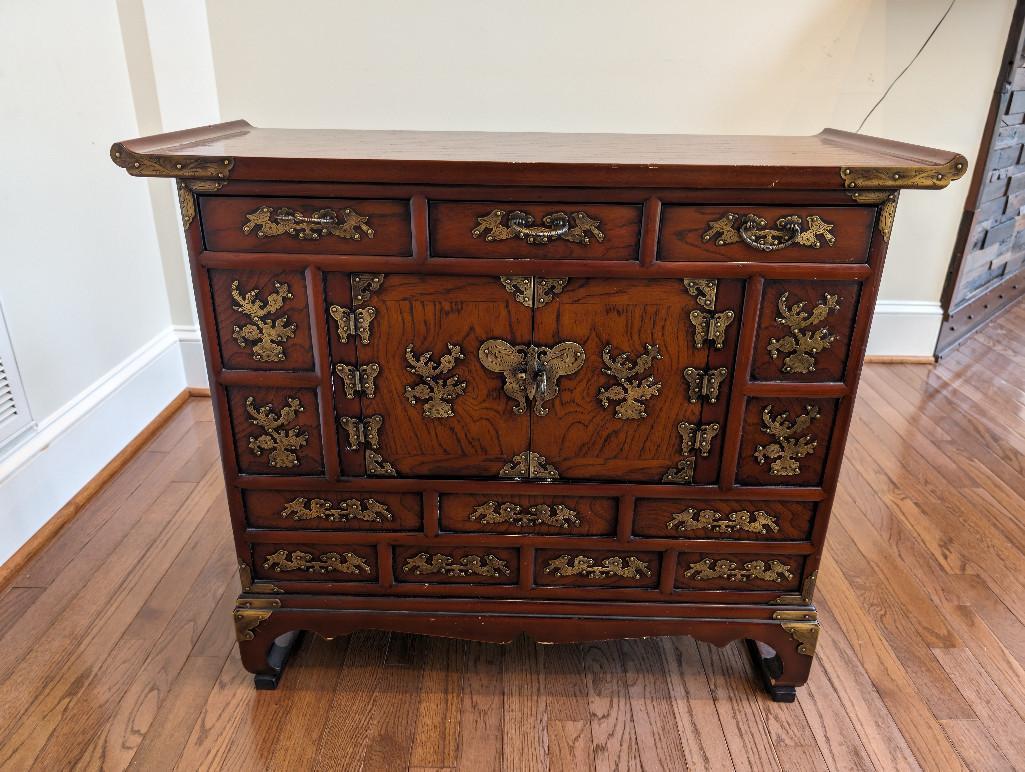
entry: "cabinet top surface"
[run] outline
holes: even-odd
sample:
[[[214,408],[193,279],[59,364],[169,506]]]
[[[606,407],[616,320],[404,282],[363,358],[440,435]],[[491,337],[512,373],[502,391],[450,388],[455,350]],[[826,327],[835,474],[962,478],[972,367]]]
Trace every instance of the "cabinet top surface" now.
[[[866,189],[940,188],[963,175],[968,167],[964,157],[956,153],[830,129],[811,136],[740,136],[632,134],[603,134],[262,129],[236,121],[116,143],[110,151],[114,162],[135,176],[262,180],[389,182],[453,184],[593,185],[745,188]]]

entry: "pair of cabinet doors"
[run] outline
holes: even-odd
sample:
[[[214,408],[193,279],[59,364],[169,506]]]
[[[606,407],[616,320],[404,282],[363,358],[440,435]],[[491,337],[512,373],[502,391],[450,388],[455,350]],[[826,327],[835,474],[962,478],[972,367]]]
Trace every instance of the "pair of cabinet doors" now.
[[[348,453],[366,452],[354,428],[358,420],[372,431],[376,454],[399,477],[464,477],[653,482],[715,482],[738,321],[733,310],[738,308],[741,282],[658,279],[570,278],[327,274],[324,282],[342,466]]]

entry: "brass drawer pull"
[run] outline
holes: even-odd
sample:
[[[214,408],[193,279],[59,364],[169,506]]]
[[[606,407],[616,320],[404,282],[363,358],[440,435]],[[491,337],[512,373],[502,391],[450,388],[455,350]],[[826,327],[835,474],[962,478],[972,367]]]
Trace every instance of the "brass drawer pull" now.
[[[477,218],[478,224],[470,233],[475,239],[484,234],[485,241],[498,241],[514,238],[519,238],[531,244],[545,244],[553,240],[559,239],[586,245],[590,243],[591,235],[600,243],[606,237],[599,229],[600,221],[592,218],[583,212],[574,212],[568,215],[564,212],[555,212],[544,215],[541,219],[541,225],[534,225],[535,219],[532,215],[521,211],[508,212],[507,225],[501,223],[507,212],[496,208],[487,215]]]
[[[261,238],[274,237],[286,235],[303,240],[316,240],[329,234],[343,239],[360,240],[363,234],[369,239],[374,239],[374,230],[368,224],[369,217],[359,215],[355,210],[348,208],[341,210],[341,217],[333,209],[320,209],[308,215],[286,207],[281,207],[275,210],[268,206],[263,206],[246,214],[247,221],[242,227],[242,232],[247,235],[257,228],[256,237]]]
[[[820,235],[830,247],[835,244],[836,239],[832,232],[834,225],[826,222],[814,214],[803,219],[807,226],[802,226],[802,218],[798,215],[787,215],[776,219],[775,228],[769,227],[766,220],[752,213],[742,216],[729,211],[721,219],[707,223],[709,228],[702,236],[703,241],[710,241],[714,237],[716,246],[723,246],[741,241],[751,247],[760,251],[773,252],[795,245],[817,249],[821,246]]]

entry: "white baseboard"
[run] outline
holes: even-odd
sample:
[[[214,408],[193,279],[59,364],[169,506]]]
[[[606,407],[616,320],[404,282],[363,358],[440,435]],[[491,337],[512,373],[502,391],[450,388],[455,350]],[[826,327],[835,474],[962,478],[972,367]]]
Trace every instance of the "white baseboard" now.
[[[867,356],[908,357],[928,357],[933,354],[942,322],[943,310],[939,303],[916,301],[881,301],[877,302],[867,349]]]
[[[193,325],[176,325],[173,329],[179,341],[186,383],[189,388],[209,388],[206,364],[201,338],[198,328]]]
[[[186,388],[181,347],[176,331],[169,328],[135,352],[53,414],[39,422],[0,462],[0,564],[12,555]]]

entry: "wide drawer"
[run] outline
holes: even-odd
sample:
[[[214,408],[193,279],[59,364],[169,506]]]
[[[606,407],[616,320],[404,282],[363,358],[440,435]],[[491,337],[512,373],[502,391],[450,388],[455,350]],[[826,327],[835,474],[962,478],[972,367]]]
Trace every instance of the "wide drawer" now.
[[[786,591],[797,590],[800,586],[805,560],[805,556],[783,555],[735,554],[686,552],[679,554],[674,585],[676,589],[691,590],[707,590],[756,591],[775,590]]]
[[[206,248],[212,251],[272,252],[314,254],[346,254],[407,256],[411,254],[411,226],[408,200],[286,198],[217,196],[200,198],[203,230]]]
[[[509,202],[430,202],[430,230],[433,256],[459,258],[524,258],[628,261],[637,259],[640,237],[641,209],[639,205],[617,204]]]
[[[295,530],[384,531],[418,531],[422,528],[421,495],[412,493],[312,491],[244,490],[242,494],[247,522],[250,527]]]
[[[316,544],[261,544],[253,544],[253,573],[256,577],[273,580],[290,581],[373,582],[378,581],[378,567],[375,547],[368,545],[353,545],[345,546]]]
[[[671,206],[663,208],[658,260],[667,261],[742,261],[855,263],[866,261],[875,211],[869,207],[775,207],[755,205]]]
[[[661,557],[661,553],[645,551],[575,550],[537,550],[535,554],[534,583],[538,586],[562,587],[567,586],[588,587],[654,588],[658,583]]]
[[[611,535],[615,533],[617,502],[612,498],[565,497],[515,495],[489,497],[480,495],[446,494],[440,498],[441,529],[446,531],[515,534],[553,534],[569,536]]]
[[[774,501],[686,499],[650,499],[638,498],[635,503],[633,534],[640,537],[661,538],[764,541],[805,540],[810,536],[815,503]]]

